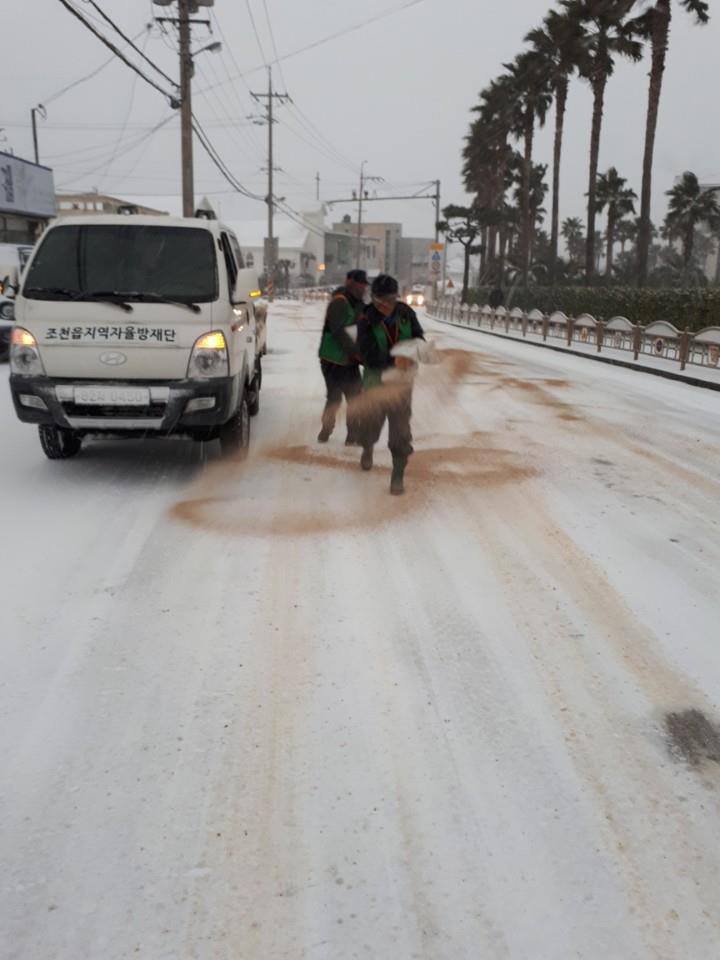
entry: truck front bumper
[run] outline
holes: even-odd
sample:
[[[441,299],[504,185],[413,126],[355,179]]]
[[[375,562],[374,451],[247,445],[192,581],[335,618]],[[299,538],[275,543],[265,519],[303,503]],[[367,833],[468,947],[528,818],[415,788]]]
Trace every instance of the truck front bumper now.
[[[239,402],[240,377],[215,378],[204,380],[158,381],[95,381],[30,377],[13,374],[10,378],[10,387],[16,414],[22,422],[38,424],[51,424],[80,433],[183,434],[200,437],[212,437],[221,425],[227,422],[236,410]],[[145,405],[124,405],[120,402],[87,404],[79,401],[75,388],[100,387],[115,387],[120,391],[127,387],[147,389],[149,402]]]

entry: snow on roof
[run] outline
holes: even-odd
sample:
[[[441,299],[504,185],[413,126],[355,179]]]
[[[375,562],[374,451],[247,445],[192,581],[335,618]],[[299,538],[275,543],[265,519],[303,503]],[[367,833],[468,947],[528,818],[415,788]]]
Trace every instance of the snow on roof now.
[[[242,248],[263,248],[265,239],[267,235],[267,219],[261,220],[232,220],[224,221],[233,230]],[[309,229],[288,219],[276,218],[274,222],[274,234],[278,237],[279,247],[285,249],[301,249],[306,245]]]

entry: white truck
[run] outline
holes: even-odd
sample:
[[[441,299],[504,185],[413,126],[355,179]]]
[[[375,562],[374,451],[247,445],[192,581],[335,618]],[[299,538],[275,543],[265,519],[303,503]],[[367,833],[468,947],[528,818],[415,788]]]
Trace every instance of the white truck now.
[[[38,425],[41,445],[49,459],[65,459],[79,453],[84,438],[92,434],[149,437],[178,434],[201,440],[219,439],[224,451],[241,455],[248,450],[251,416],[258,413],[262,376],[261,361],[256,342],[255,300],[260,296],[256,272],[246,269],[236,236],[216,220],[123,215],[64,219],[48,229],[34,250],[15,301],[15,321],[10,348],[10,389],[19,420]]]

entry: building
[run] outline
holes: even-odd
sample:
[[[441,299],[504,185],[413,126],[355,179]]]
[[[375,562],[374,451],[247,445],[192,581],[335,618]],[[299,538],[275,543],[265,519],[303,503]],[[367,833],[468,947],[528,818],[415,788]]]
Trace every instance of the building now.
[[[148,207],[131,200],[125,200],[96,192],[71,193],[57,195],[57,217],[105,215],[128,213],[153,216],[165,216],[167,212]]]
[[[344,283],[347,272],[357,268],[365,270],[371,277],[381,272],[377,240],[364,234],[360,238],[359,252],[356,228],[353,233],[345,229],[338,230],[334,229],[325,232],[325,258],[324,285],[336,286]]]
[[[362,227],[363,242],[375,241],[372,257],[368,254],[369,258],[377,261],[377,269],[372,272],[387,273],[398,277],[399,269],[399,246],[402,235],[402,227],[401,223],[363,222]],[[341,222],[333,224],[332,232],[357,237],[357,222],[353,223],[350,215],[346,215]]]
[[[55,216],[56,210],[53,171],[46,167],[32,163],[10,154],[0,152],[0,243],[32,247],[51,218]]]
[[[368,273],[386,273],[396,277],[403,289],[419,283],[426,284],[430,282],[429,273],[430,246],[434,241],[429,238],[406,238],[402,236],[402,224],[393,222],[369,222],[362,225],[363,244],[366,249],[374,241],[376,247],[372,250],[377,266],[367,266]],[[353,223],[350,216],[346,215],[340,223],[334,223],[332,230],[334,235],[355,238],[357,233],[357,223]],[[367,261],[369,250],[363,249],[364,257]]]
[[[432,282],[429,267],[432,239],[428,238],[401,238],[399,244],[399,258],[398,277],[403,288],[408,288],[416,284],[426,285]]]
[[[300,214],[298,221],[276,216],[274,223],[274,230],[276,241],[275,261],[277,266],[276,283],[279,287],[315,286],[325,282],[322,278],[325,250],[325,229],[322,209]],[[260,274],[265,272],[265,249],[267,233],[267,219],[259,220],[224,221],[236,234],[247,266],[256,268]]]
[[[327,251],[332,258],[336,249],[342,251],[346,249],[342,241],[343,237],[351,243],[350,252],[345,272],[349,269],[357,268],[365,270],[371,276],[384,272],[384,259],[381,239],[368,228],[370,225],[363,224],[361,234],[358,241],[358,224],[352,222],[350,215],[345,215],[341,221],[333,224],[332,229],[328,234],[330,246],[334,249]],[[334,284],[344,281],[344,272],[340,278],[341,271],[339,265],[335,263],[336,270],[333,280],[327,282]],[[329,244],[326,239],[326,249]]]

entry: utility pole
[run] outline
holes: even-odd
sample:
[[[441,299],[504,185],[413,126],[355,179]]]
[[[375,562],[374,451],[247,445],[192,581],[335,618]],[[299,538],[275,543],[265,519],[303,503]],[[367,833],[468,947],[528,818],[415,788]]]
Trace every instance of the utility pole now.
[[[358,219],[356,243],[356,270],[360,267],[361,240],[362,226],[363,199],[366,198],[365,193],[365,184],[369,182],[383,182],[383,178],[375,176],[364,176],[364,167],[368,161],[362,161],[360,169],[360,179],[358,201]]]
[[[194,206],[193,122],[192,109],[192,80],[194,72],[193,53],[191,49],[192,24],[201,24],[210,29],[210,21],[206,19],[192,19],[191,14],[197,13],[199,6],[210,7],[214,5],[214,0],[178,0],[178,17],[156,17],[158,23],[170,22],[177,26],[179,35],[181,138],[182,196],[184,217],[192,217],[195,211]],[[217,52],[221,45],[217,43],[212,43],[195,53],[200,53],[206,50]],[[157,6],[169,6],[174,0],[152,0]]]
[[[189,0],[178,0],[179,14],[180,71],[181,113],[181,153],[182,177],[183,217],[192,217],[194,212],[193,140],[191,88],[192,84],[193,64],[190,46],[191,42],[191,32]]]
[[[268,236],[266,241],[265,260],[265,268],[267,276],[268,300],[272,301],[274,292],[273,285],[275,267],[276,263],[274,229],[274,188],[273,181],[274,167],[273,144],[273,126],[275,122],[273,115],[273,107],[274,101],[286,102],[291,99],[287,93],[280,94],[273,92],[272,79],[272,68],[268,65],[268,93],[251,93],[252,97],[257,101],[267,100],[266,109],[266,120],[268,127],[268,193],[266,202],[268,207]]]
[[[320,184],[321,180],[319,171],[318,171],[315,178],[316,182],[316,198],[319,202],[320,198]]]
[[[358,200],[358,220],[357,227],[356,250],[356,259],[355,268],[358,269],[360,265],[362,222],[362,204],[364,188],[364,168],[367,161],[362,161],[360,169],[360,178]]]
[[[44,107],[42,104],[38,104],[37,106],[31,109],[31,113],[34,153],[35,163],[39,165],[39,150],[36,115],[39,113],[45,119],[47,115]]]
[[[435,210],[435,244],[439,243],[439,228],[438,226],[440,218],[440,179],[435,180],[435,196],[434,200]],[[443,296],[445,292],[445,279],[447,260],[447,242],[445,242],[443,252],[442,279]],[[438,303],[438,282],[436,278],[433,282],[433,302]]]

